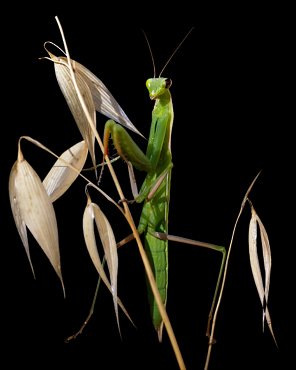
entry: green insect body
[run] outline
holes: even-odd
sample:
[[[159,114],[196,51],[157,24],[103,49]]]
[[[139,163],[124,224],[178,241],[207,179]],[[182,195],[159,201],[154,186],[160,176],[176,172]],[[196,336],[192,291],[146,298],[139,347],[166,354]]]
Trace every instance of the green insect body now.
[[[138,228],[138,233],[144,233],[145,241],[145,250],[155,277],[156,283],[164,305],[166,305],[168,280],[168,241],[159,239],[153,236],[154,232],[168,233],[168,223],[169,201],[172,163],[170,145],[173,120],[173,112],[171,95],[169,91],[171,84],[171,80],[164,78],[155,78],[147,80],[146,84],[151,99],[156,100],[155,106],[152,115],[152,120],[146,156],[143,153],[134,142],[124,128],[113,121],[106,122],[104,138],[105,148],[108,142],[109,132],[119,154],[128,162],[138,169],[146,171],[147,175],[140,190],[140,194],[134,199],[139,203],[145,200]],[[161,342],[162,334],[163,322],[149,283],[148,278],[146,278],[147,282],[148,298],[153,324],[158,333],[159,339]]]
[[[222,260],[215,291],[209,315],[206,335],[210,338],[210,323],[212,316],[226,258],[226,251],[224,247],[168,234],[168,221],[172,164],[171,143],[171,135],[174,116],[171,95],[169,89],[172,83],[170,79],[162,78],[156,78],[148,79],[146,84],[151,100],[155,100],[155,105],[152,114],[152,120],[146,156],[122,126],[123,125],[139,133],[116,102],[108,90],[97,77],[91,74],[91,79],[95,80],[100,94],[94,96],[99,103],[95,106],[97,110],[111,118],[105,125],[104,138],[104,159],[108,154],[108,143],[110,134],[118,154],[125,160],[128,165],[134,201],[120,200],[130,203],[135,201],[141,203],[145,200],[138,227],[139,234],[143,234],[145,239],[145,250],[155,278],[156,284],[163,304],[166,308],[168,280],[168,241],[208,248],[222,253]],[[149,303],[153,324],[158,334],[158,340],[162,341],[163,321],[147,277],[146,276]],[[146,177],[138,194],[132,166],[147,173]],[[81,328],[76,334],[67,338],[67,342],[81,333],[93,312],[100,282],[99,278],[94,299],[88,316]],[[120,242],[117,246],[122,246],[136,236],[132,234]],[[117,124],[113,119],[122,124]],[[170,60],[182,42],[172,55]]]

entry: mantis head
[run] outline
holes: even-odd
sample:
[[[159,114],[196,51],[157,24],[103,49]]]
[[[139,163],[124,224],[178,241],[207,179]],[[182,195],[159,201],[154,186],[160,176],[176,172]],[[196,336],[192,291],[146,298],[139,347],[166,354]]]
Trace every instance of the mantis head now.
[[[192,27],[191,29],[173,53],[163,68],[160,74],[159,73],[159,78],[155,78],[156,71],[155,70],[155,65],[153,57],[151,48],[147,37],[144,31],[143,32],[149,47],[150,52],[152,60],[154,71],[154,78],[148,79],[146,82],[146,86],[149,92],[150,99],[153,100],[157,99],[168,90],[172,84],[172,80],[171,79],[163,78],[160,77],[165,68],[174,55],[181,45],[185,40],[193,29]]]
[[[153,100],[158,99],[160,95],[161,95],[166,91],[169,89],[172,84],[172,80],[167,78],[151,78],[146,81],[146,86],[149,92],[150,99]]]

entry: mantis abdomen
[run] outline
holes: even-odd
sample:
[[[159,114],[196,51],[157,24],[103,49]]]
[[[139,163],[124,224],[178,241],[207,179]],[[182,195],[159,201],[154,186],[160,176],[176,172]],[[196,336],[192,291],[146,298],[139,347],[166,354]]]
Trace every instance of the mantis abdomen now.
[[[150,263],[161,298],[164,305],[166,308],[168,281],[168,241],[157,239],[149,233],[155,232],[168,233],[168,218],[169,196],[169,191],[171,175],[171,171],[170,171],[151,200],[145,203],[142,212],[138,229],[139,232],[144,231],[145,237],[145,250]],[[162,337],[162,319],[147,277],[146,278],[148,300],[153,324],[158,333],[159,340],[161,341]],[[148,174],[147,177],[156,177],[159,175],[154,173],[155,174]],[[161,163],[163,158],[159,159]]]

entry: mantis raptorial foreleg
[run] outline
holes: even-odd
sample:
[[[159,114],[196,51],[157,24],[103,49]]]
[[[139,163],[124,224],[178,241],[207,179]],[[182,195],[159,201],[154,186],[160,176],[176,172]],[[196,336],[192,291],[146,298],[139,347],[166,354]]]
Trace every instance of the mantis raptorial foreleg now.
[[[155,181],[154,181],[142,191],[141,191],[139,195],[135,190],[133,191],[134,199],[132,200],[122,200],[124,201],[131,204],[132,203],[136,201],[136,202],[140,202],[144,200],[147,202],[151,200],[158,189],[165,179],[168,174],[171,170],[173,166],[173,163],[170,163],[164,170],[156,179]],[[129,168],[130,177],[131,181],[131,185],[132,189],[137,189],[136,182],[135,183],[135,178],[132,179],[132,175],[131,174],[132,168],[130,164],[129,164],[128,168]]]

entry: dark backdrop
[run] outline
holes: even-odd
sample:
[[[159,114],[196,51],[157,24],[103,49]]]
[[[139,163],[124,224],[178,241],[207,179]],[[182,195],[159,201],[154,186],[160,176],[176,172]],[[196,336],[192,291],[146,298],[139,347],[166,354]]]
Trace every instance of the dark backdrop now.
[[[235,20],[198,24],[168,65],[162,76],[173,79],[171,90],[175,114],[172,138],[173,164],[169,228],[170,233],[228,247],[234,225],[244,194],[258,172],[263,170],[249,196],[268,233],[272,251],[272,268],[269,305],[274,331],[281,350],[277,350],[267,326],[262,334],[262,309],[250,268],[248,245],[248,228],[251,212],[247,204],[239,222],[230,259],[225,288],[217,321],[215,336],[217,344],[213,347],[210,368],[238,369],[243,365],[257,369],[280,363],[280,352],[286,346],[289,327],[289,294],[292,284],[287,264],[291,263],[293,206],[292,177],[294,166],[292,120],[289,113],[292,101],[290,92],[291,62],[290,50],[275,22],[270,28],[253,21],[244,23],[239,17]],[[157,336],[150,321],[143,267],[135,241],[119,250],[118,294],[136,325],[136,331],[119,308],[122,341],[118,332],[111,295],[103,285],[100,290],[95,312],[82,335],[67,345],[62,342],[78,330],[89,312],[98,276],[85,247],[82,230],[82,217],[86,202],[84,191],[85,181],[79,178],[64,196],[54,204],[58,223],[62,271],[66,292],[64,300],[60,282],[46,257],[30,234],[29,241],[32,261],[36,276],[35,282],[9,208],[8,194],[4,192],[5,220],[3,249],[9,270],[2,281],[5,287],[3,325],[8,347],[26,351],[26,358],[33,366],[38,351],[45,351],[44,360],[57,358],[62,367],[82,359],[85,367],[114,368],[121,366],[131,369],[152,368],[178,369],[166,332],[161,345],[157,341]],[[6,57],[2,55],[5,97],[2,107],[10,115],[3,118],[5,163],[7,167],[2,182],[7,183],[10,169],[17,157],[17,142],[20,135],[29,135],[59,154],[82,139],[56,81],[52,62],[37,59],[47,55],[42,44],[49,40],[64,48],[53,14],[39,13],[39,17],[22,17],[12,23],[18,34],[7,39]],[[190,28],[191,24],[161,29],[148,24],[120,22],[101,23],[93,14],[79,18],[78,11],[76,16],[60,15],[71,57],[87,67],[104,82],[136,127],[148,138],[153,103],[148,96],[144,81],[154,74],[149,51],[141,27],[145,30],[154,55],[157,75]],[[203,367],[207,352],[206,323],[221,259],[221,254],[197,247],[169,243],[169,281],[167,310],[185,361],[189,369]],[[111,222],[117,242],[130,233],[127,223],[118,210],[92,189],[92,198],[102,209]],[[43,179],[55,160],[48,153],[22,140],[23,155]],[[127,198],[131,198],[126,165],[120,160],[114,167]],[[101,184],[102,189],[115,199],[119,198],[106,167]],[[136,224],[140,215],[141,205],[135,204],[130,207]],[[106,118],[97,113],[98,132],[102,135]],[[146,149],[145,139],[130,133],[141,148]],[[145,174],[137,173],[138,184],[142,183]],[[102,158],[97,145],[97,159]],[[55,54],[55,47],[48,47]],[[94,174],[88,176],[94,181]]]

